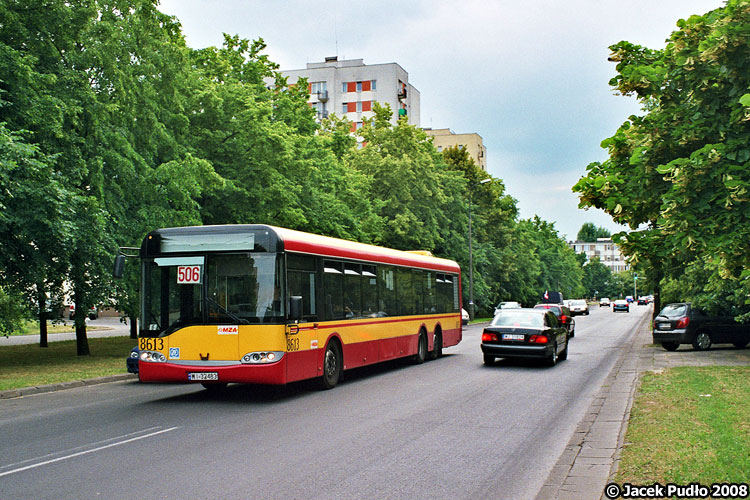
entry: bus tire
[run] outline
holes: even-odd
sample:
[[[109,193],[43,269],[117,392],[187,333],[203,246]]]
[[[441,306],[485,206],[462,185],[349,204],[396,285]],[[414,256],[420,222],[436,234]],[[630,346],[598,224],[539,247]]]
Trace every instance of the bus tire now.
[[[433,350],[430,352],[429,359],[433,360],[437,359],[442,356],[442,337],[440,329],[436,327],[433,336]]]
[[[323,373],[320,379],[320,389],[327,390],[334,388],[340,380],[341,376],[343,363],[341,349],[337,340],[333,339],[328,342],[324,355],[323,364]]]
[[[422,364],[426,360],[427,354],[427,337],[425,329],[421,329],[419,334],[417,352],[413,357],[413,364]]]

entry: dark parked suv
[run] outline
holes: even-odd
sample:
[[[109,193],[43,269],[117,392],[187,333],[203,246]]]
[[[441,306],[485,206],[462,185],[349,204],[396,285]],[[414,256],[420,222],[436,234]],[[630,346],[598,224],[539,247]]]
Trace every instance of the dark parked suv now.
[[[674,351],[682,344],[691,344],[697,350],[708,350],[712,344],[730,343],[739,348],[743,348],[750,343],[750,324],[737,323],[732,317],[710,316],[688,303],[673,303],[665,306],[654,320],[653,335],[653,342],[661,344],[667,351]]]

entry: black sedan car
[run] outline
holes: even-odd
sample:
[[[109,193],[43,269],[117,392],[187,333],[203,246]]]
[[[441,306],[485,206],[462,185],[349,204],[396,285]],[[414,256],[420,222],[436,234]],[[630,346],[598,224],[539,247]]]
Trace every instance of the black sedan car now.
[[[544,359],[549,366],[554,366],[558,360],[567,360],[568,350],[568,333],[566,328],[562,326],[555,315],[551,311],[543,309],[509,309],[499,311],[495,316],[489,326],[483,330],[481,347],[484,357],[484,363],[491,366],[497,358],[531,358]]]
[[[534,306],[535,309],[545,309],[554,313],[559,322],[568,332],[569,337],[575,337],[575,320],[573,319],[573,315],[570,309],[563,305],[551,303],[539,303]]]

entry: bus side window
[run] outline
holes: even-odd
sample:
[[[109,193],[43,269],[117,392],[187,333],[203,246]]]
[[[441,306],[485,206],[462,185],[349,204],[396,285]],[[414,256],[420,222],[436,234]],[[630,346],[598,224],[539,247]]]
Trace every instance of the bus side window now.
[[[329,320],[336,319],[345,319],[343,290],[344,266],[342,262],[328,261],[327,259],[324,263],[324,281],[323,285],[325,293],[325,319]]]
[[[314,321],[318,319],[317,303],[316,299],[317,295],[315,264],[315,257],[303,255],[288,254],[287,258],[289,294],[291,296],[301,296],[303,299],[303,319],[310,321]]]
[[[436,273],[429,271],[424,273],[424,308],[423,312],[428,314],[437,312],[436,305],[436,278],[435,280]]]
[[[358,318],[362,316],[362,285],[361,264],[345,263],[344,268],[344,312],[346,318]]]
[[[362,315],[365,317],[376,317],[378,312],[377,295],[378,290],[377,285],[377,270],[375,266],[371,265],[362,265]]]
[[[379,302],[378,307],[378,316],[394,316],[398,314],[395,285],[395,272],[393,266],[382,265],[378,265],[378,298]]]
[[[400,306],[399,315],[410,315],[414,314],[414,306],[415,302],[414,297],[414,290],[411,270],[398,267],[396,287],[398,300]]]

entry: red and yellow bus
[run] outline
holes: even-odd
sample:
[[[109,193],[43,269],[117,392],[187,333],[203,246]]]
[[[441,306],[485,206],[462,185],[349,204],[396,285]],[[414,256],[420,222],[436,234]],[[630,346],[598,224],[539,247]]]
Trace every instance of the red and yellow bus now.
[[[210,390],[223,388],[228,383],[282,384],[317,377],[324,388],[333,388],[344,370],[411,355],[416,363],[441,356],[442,348],[455,345],[462,340],[460,269],[457,263],[421,252],[407,252],[264,225],[224,225],[159,229],[148,234],[140,249],[142,279],[139,375],[142,382],[198,382]]]

